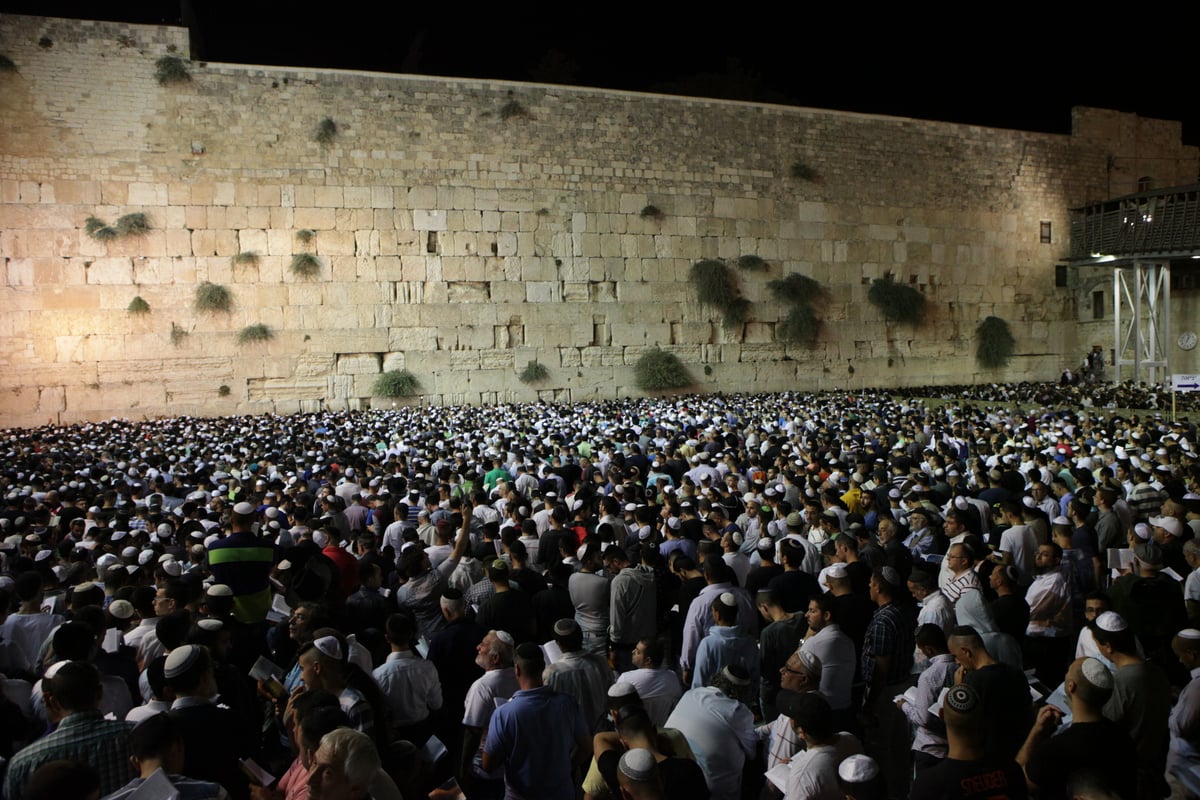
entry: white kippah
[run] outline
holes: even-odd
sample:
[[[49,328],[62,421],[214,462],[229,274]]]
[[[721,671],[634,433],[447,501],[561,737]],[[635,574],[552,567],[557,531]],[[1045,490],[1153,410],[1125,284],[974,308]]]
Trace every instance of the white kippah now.
[[[852,755],[844,760],[838,767],[838,774],[840,779],[848,783],[864,783],[872,780],[879,775],[879,768],[874,759],[865,755]]]
[[[619,760],[619,770],[634,781],[649,781],[654,779],[657,771],[657,762],[651,751],[641,748],[635,748],[623,754]]]
[[[827,578],[841,579],[847,577],[848,572],[845,563],[838,562],[830,566],[826,572]]]
[[[720,602],[727,607],[732,607],[736,606],[737,602],[736,598],[732,592],[723,592],[719,597]]]
[[[1193,628],[1185,628],[1177,634],[1180,638],[1190,640],[1200,640],[1200,630]]]
[[[313,542],[320,548],[325,548],[329,542],[329,537],[322,531],[317,531],[313,533]]]
[[[1113,678],[1112,674],[1102,662],[1095,658],[1091,657],[1084,659],[1081,668],[1081,672],[1084,678],[1095,687],[1102,689],[1111,689],[1113,685]]]
[[[164,665],[164,676],[168,679],[176,677],[187,671],[200,656],[200,647],[193,645],[184,645],[171,651]]]
[[[233,509],[233,512],[241,516],[249,516],[255,514],[255,507],[248,502],[243,501],[236,504]]]
[[[341,645],[337,638],[333,636],[326,636],[316,639],[313,643],[315,648],[323,654],[338,661],[343,660],[343,653]]]
[[[1117,632],[1126,630],[1129,626],[1122,616],[1115,612],[1111,611],[1105,611],[1096,618],[1096,626],[1102,630],[1109,632]]]

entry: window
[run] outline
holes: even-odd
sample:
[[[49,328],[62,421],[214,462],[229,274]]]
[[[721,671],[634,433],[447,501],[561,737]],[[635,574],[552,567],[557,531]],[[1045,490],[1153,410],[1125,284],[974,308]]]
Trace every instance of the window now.
[[[1069,268],[1067,264],[1059,264],[1055,266],[1055,288],[1064,288],[1068,286]]]
[[[436,254],[438,245],[438,236],[437,232],[432,230],[427,232],[426,252],[432,254]]]
[[[1143,176],[1138,178],[1137,183],[1137,193],[1143,193],[1153,190],[1154,179],[1150,176]]]
[[[1040,242],[1045,244],[1052,243],[1052,221],[1042,221],[1040,224]]]
[[[1092,320],[1100,320],[1104,319],[1104,291],[1101,290],[1092,292]]]

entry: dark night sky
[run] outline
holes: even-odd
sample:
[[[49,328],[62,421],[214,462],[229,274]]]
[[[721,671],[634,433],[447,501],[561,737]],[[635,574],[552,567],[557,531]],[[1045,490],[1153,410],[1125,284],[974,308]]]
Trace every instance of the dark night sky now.
[[[1046,7],[1005,4],[948,6],[941,10],[869,11],[860,4],[795,5],[773,8],[725,3],[706,12],[696,5],[674,9],[624,2],[589,4],[584,12],[571,5],[510,4],[468,10],[467,4],[392,5],[387,11],[357,0],[315,4],[312,11],[256,0],[186,0],[190,7],[196,60],[339,68],[559,83],[752,100],[1054,132],[1068,132],[1072,105],[1093,105],[1183,121],[1185,142],[1200,143],[1200,103],[1196,102],[1194,47],[1169,33],[1171,20],[1159,16],[1143,23],[1137,6],[1106,13],[1096,7],[1083,22]],[[174,24],[184,23],[183,3],[158,0],[94,3],[71,0],[0,0],[0,11]]]

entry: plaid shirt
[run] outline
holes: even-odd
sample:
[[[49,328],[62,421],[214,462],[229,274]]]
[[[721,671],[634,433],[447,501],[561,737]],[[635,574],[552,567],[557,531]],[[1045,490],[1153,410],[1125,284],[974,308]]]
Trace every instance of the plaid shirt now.
[[[16,753],[9,766],[4,783],[4,797],[8,800],[21,800],[26,784],[36,769],[47,762],[64,759],[88,764],[98,771],[100,796],[105,796],[123,787],[133,776],[129,759],[128,734],[133,726],[127,722],[104,720],[98,710],[74,713],[63,719],[56,730]]]
[[[913,627],[894,603],[887,603],[876,610],[866,631],[861,659],[862,676],[869,684],[873,678],[877,657],[891,657],[885,680],[885,685],[898,684],[907,679],[911,671],[915,640]]]

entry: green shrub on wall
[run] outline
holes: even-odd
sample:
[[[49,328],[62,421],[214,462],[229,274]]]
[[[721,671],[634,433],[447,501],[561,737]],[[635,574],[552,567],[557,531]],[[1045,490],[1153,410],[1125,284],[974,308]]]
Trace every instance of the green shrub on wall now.
[[[527,384],[542,381],[549,377],[549,370],[537,360],[528,363],[518,376],[519,381]]]
[[[228,313],[232,307],[233,299],[230,290],[224,286],[206,281],[198,286],[195,291],[194,306],[196,311],[204,313]]]
[[[717,309],[723,313],[723,324],[726,329],[734,328],[745,322],[748,317],[751,304],[741,294],[737,284],[727,265],[722,260],[706,259],[694,263],[689,272],[689,282],[693,285],[699,302]]]
[[[169,85],[190,82],[192,78],[183,60],[176,56],[164,56],[155,61],[155,76],[160,85]]]
[[[237,339],[238,345],[268,341],[274,338],[274,332],[269,326],[260,323],[247,326],[239,332]]]
[[[149,218],[145,213],[137,212],[124,215],[116,220],[113,226],[117,233],[122,236],[142,235],[150,231],[152,226]]]
[[[130,313],[139,315],[148,313],[151,310],[149,304],[139,295],[132,299],[127,307],[127,311]]]
[[[645,391],[657,391],[681,388],[689,386],[693,383],[692,379],[686,368],[676,355],[656,347],[644,352],[634,365],[634,376],[637,387]]]
[[[816,297],[822,293],[823,289],[815,279],[798,273],[792,273],[781,279],[769,281],[767,287],[775,299],[781,302],[794,304],[809,303]]]
[[[389,398],[409,397],[417,394],[421,388],[418,379],[409,370],[391,370],[380,374],[373,385],[372,390],[374,396]]]
[[[320,259],[314,255],[309,253],[300,253],[293,256],[290,266],[290,270],[292,274],[302,278],[311,278],[316,276],[320,273],[322,265]]]
[[[801,304],[793,307],[784,319],[777,325],[777,339],[784,341],[811,347],[815,344],[821,323],[811,306],[807,304]]]
[[[768,270],[770,264],[756,254],[748,254],[738,257],[736,264],[739,269],[747,271],[762,272]]]
[[[873,280],[868,293],[868,300],[881,311],[886,321],[904,323],[919,326],[923,321],[926,307],[924,295],[914,288],[897,282],[889,277]]]
[[[977,344],[976,358],[980,365],[988,369],[997,369],[1006,366],[1010,361],[1015,349],[1015,340],[1011,332],[1009,324],[1004,319],[994,316],[987,316],[976,328]]]

